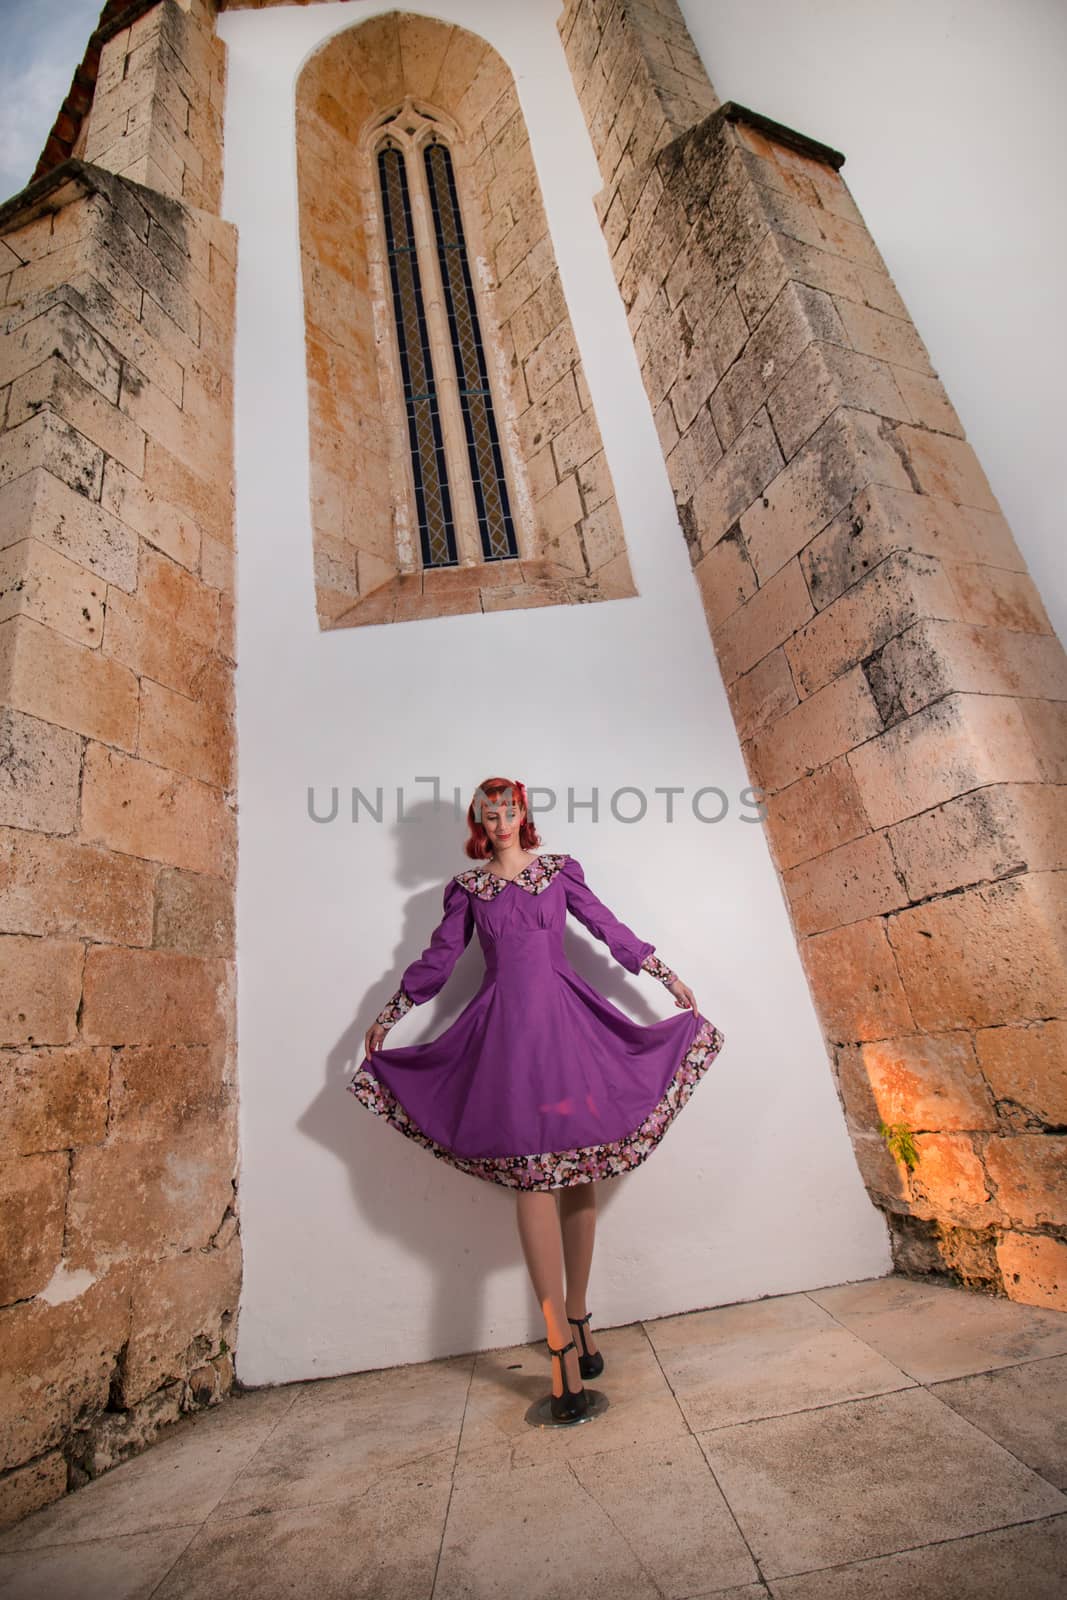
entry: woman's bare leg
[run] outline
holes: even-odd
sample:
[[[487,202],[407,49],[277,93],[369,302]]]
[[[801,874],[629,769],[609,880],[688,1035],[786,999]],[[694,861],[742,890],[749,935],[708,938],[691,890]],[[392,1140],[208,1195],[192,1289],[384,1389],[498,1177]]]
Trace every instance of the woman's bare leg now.
[[[565,1310],[568,1317],[582,1318],[587,1311],[586,1297],[594,1247],[597,1212],[594,1180],[562,1188],[559,1192],[560,1225],[566,1277]],[[595,1354],[598,1347],[587,1323],[580,1331],[567,1324],[581,1351],[581,1332],[585,1333],[589,1354]]]
[[[554,1191],[541,1190],[517,1192],[517,1224],[529,1273],[544,1316],[549,1343],[557,1350],[569,1342],[573,1331],[568,1323],[565,1299],[559,1211]],[[578,1346],[561,1357],[566,1367],[567,1385],[573,1392],[583,1387],[578,1361]],[[550,1357],[553,1375],[553,1393],[562,1397],[563,1385],[559,1374],[560,1362]]]

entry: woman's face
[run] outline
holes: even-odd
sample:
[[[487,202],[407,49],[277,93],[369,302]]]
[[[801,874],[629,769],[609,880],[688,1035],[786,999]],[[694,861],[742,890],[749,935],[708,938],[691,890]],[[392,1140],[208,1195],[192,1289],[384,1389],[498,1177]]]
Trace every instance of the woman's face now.
[[[520,804],[504,796],[483,802],[481,818],[487,837],[494,848],[505,848],[518,841],[520,828],[526,814]]]

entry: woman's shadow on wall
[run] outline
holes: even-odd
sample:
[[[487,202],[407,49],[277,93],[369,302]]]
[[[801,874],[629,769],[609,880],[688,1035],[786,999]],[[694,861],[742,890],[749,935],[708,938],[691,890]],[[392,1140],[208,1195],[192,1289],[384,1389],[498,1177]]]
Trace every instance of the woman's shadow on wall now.
[[[461,1171],[365,1108],[345,1087],[365,1056],[365,1033],[399,983],[402,970],[424,950],[441,918],[444,884],[453,873],[472,863],[461,853],[466,821],[431,802],[410,809],[393,831],[401,888],[431,882],[408,900],[400,946],[327,1058],[325,1087],[299,1121],[300,1130],[334,1152],[349,1170],[355,1215],[369,1232],[387,1240],[395,1259],[421,1261],[432,1286],[427,1305],[411,1304],[399,1315],[410,1332],[423,1320],[425,1359],[437,1359],[505,1344],[544,1341],[544,1322],[526,1269],[515,1218],[515,1190]],[[439,994],[400,1020],[407,1037],[394,1043],[417,1044],[437,1037],[472,1000],[484,977],[484,960],[476,931]],[[575,936],[571,923],[565,936],[568,958],[585,979],[622,1009],[652,1023],[657,1018],[614,960]],[[486,1286],[496,1271],[514,1272],[518,1266],[523,1273],[527,1333],[497,1340],[486,1316]],[[600,1223],[628,1174],[597,1182],[597,1200]],[[384,1360],[360,1361],[361,1350],[353,1348],[351,1371],[393,1364]],[[378,1305],[389,1293],[379,1269],[369,1293]],[[554,847],[546,840],[533,848],[546,852]],[[352,1268],[359,1270],[358,1253],[353,1251]],[[595,1250],[591,1283],[595,1283],[597,1260]]]

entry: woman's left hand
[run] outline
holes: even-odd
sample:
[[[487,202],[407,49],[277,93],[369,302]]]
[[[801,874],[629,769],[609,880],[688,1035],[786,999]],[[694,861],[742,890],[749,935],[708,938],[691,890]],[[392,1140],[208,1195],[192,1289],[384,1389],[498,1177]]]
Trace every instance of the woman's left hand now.
[[[669,987],[669,991],[675,996],[676,1005],[683,1008],[691,1008],[695,1015],[698,1009],[693,991],[680,979],[676,979]]]

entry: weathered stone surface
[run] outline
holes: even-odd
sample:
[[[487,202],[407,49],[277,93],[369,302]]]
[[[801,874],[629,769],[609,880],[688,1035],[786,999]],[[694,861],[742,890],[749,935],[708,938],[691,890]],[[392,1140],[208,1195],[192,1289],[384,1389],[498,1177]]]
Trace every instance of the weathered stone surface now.
[[[984,1152],[986,1168],[995,1186],[997,1202],[1004,1217],[1023,1227],[1067,1226],[1067,1137],[1051,1135],[1017,1133],[1009,1136],[990,1140]]]
[[[798,704],[798,697],[783,649],[779,649],[764,657],[756,667],[727,685],[727,692],[739,736],[745,741],[766,724],[773,721]],[[720,542],[698,570],[698,577],[719,552],[730,543],[728,539]],[[701,581],[702,594],[706,592],[705,583]]]
[[[904,400],[891,366],[822,339],[810,343],[773,389],[768,398],[768,410],[787,459],[791,458],[839,404],[895,420],[910,420],[912,412]]]
[[[870,824],[847,760],[842,757],[768,797],[766,826],[777,864],[784,870],[818,857],[868,833]]]
[[[802,694],[809,694],[852,665],[869,657],[920,618],[954,616],[957,609],[956,593],[937,560],[907,552],[894,552],[806,625],[785,646],[795,683]]]
[[[658,32],[626,48],[626,90],[600,5],[570,0],[559,25],[606,186],[596,201],[751,779],[766,791],[768,835],[796,923],[813,996],[856,1102],[857,1063],[876,1058],[882,1099],[892,1083],[918,1117],[923,1159],[911,1180],[869,1128],[875,1110],[867,1077],[864,1117],[849,1120],[866,1184],[897,1223],[897,1262],[987,1285],[999,1281],[993,1241],[998,1208],[982,1163],[982,1148],[997,1128],[1035,1129],[1061,1104],[1059,1078],[1037,1033],[1067,1002],[1067,924],[1059,888],[1066,831],[1062,796],[1045,784],[1067,782],[1067,661],[946,390],[839,172],[737,111],[668,130],[648,176],[630,139],[638,102],[631,83],[665,63]],[[971,1032],[976,1027],[1000,1085],[991,1090],[978,1071]],[[1019,1278],[1047,1293],[1029,1267]],[[669,0],[654,9],[678,22]]]
[[[225,1036],[223,988],[226,982],[226,963],[163,950],[144,950],[97,945],[86,951],[81,1024],[82,1036],[87,1042],[113,1045],[209,1043]]]
[[[50,1503],[66,1492],[68,1476],[67,1460],[59,1450],[52,1450],[29,1462],[25,1466],[13,1469],[0,1478],[0,1528],[13,1526],[34,1511]]]
[[[0,926],[11,933],[85,937],[101,942],[144,946],[152,940],[152,907],[155,870],[149,863],[60,837],[18,829],[0,828]]]
[[[755,735],[749,745],[750,766],[756,782],[774,792],[874,738],[882,729],[881,719],[861,668],[857,666],[832,681]]]
[[[20,616],[0,625],[0,673],[10,707],[42,721],[132,751],[137,743],[138,683],[130,671],[98,650],[78,644],[30,617]]]
[[[108,41],[82,150],[142,179],[144,187],[74,160],[61,181],[27,205],[5,275],[0,344],[0,649],[7,704],[0,712],[0,991],[7,1001],[0,1032],[11,1057],[0,1093],[0,1153],[11,1238],[6,1267],[0,1407],[7,1517],[27,1509],[84,1477],[96,1420],[118,1388],[130,1326],[131,1278],[121,1265],[99,1277],[109,1259],[136,1254],[149,1266],[181,1251],[184,1299],[209,1298],[210,1268],[196,1250],[218,1236],[235,1261],[232,907],[235,825],[227,790],[232,782],[233,562],[232,404],[235,228],[207,212],[220,198],[222,48],[208,7],[157,6]],[[178,1347],[179,1389],[189,1404],[218,1394],[221,1381],[194,1333],[181,1344],[183,1308],[176,1300],[142,1323],[143,1340]],[[140,1050],[170,1055],[147,1101],[137,1079]],[[113,1054],[110,1039],[153,1040]],[[160,182],[188,204],[151,189]]]
[[[223,1335],[232,1346],[240,1291],[241,1241],[235,1232],[224,1248],[195,1250],[159,1261],[137,1275],[133,1288],[130,1335],[120,1377],[122,1404],[132,1406],[163,1385],[182,1379],[196,1366],[195,1353],[204,1359],[218,1352]]]
[[[921,1133],[916,1136],[915,1143],[918,1159],[916,1166],[909,1174],[910,1208],[913,1216],[966,1225],[971,1228],[984,1228],[997,1217],[997,1210],[980,1160],[971,1137],[964,1133]]]
[[[798,946],[827,1039],[838,1042],[890,1039],[914,1032],[915,1023],[887,935],[885,918],[873,917],[804,939]]]
[[[997,1243],[996,1256],[1001,1272],[1005,1291],[1010,1299],[1067,1312],[1067,1242],[1059,1238],[1010,1231],[1005,1233]]]
[[[905,1123],[914,1133],[992,1130],[999,1126],[993,1100],[978,1064],[970,1034],[963,1032],[937,1035],[916,1034],[868,1043],[838,1052],[839,1076],[848,1114],[861,1127],[877,1130],[879,1123]]]
[[[4,1221],[4,1247],[0,1262],[0,1303],[5,1305],[32,1297],[48,1286],[62,1253],[64,1213],[67,1191],[69,1159],[66,1150],[49,1153],[18,1155],[0,1161],[0,1208]]]
[[[1064,1014],[1067,1009],[1067,898],[1063,873],[1033,873],[984,887],[978,887],[893,914],[889,919],[889,936],[918,1026],[935,1031],[1039,1020]]]
[[[86,1270],[98,1276],[117,1262],[132,1260],[145,1264],[182,1251],[201,1251],[209,1245],[232,1199],[235,1120],[232,1110],[212,1122],[205,1118],[179,1133],[169,1130],[161,1139],[123,1140],[77,1151],[72,1162],[68,1207],[65,1264],[70,1271]]]
[[[734,609],[713,633],[718,658],[724,681],[730,683],[753,666],[773,649],[783,644],[790,659],[790,640],[815,613],[799,563],[794,560],[780,570],[750,596],[745,604]],[[799,689],[802,685],[794,669],[793,678]]]
[[[234,910],[231,890],[225,881],[212,875],[188,872],[178,869],[163,869],[155,882],[154,942],[157,947],[179,950],[189,955],[234,957]]]
[[[949,501],[881,485],[869,485],[852,496],[849,502],[800,553],[815,605],[820,611],[895,551],[904,550],[954,563],[975,560],[1020,574],[1024,564],[1002,515],[955,506]],[[959,598],[959,586],[954,584],[961,609],[967,603]]]
[[[17,1046],[73,1043],[77,1033],[77,1013],[81,992],[84,955],[83,945],[75,940],[0,934],[0,1044]]]
[[[1054,1020],[1019,1026],[1003,1026],[980,1030],[974,1039],[981,1069],[998,1100],[1010,1102],[1030,1116],[1049,1126],[1067,1127],[1067,1021]]]
[[[913,901],[979,882],[1011,876],[1024,872],[1067,868],[1067,789],[1035,784],[996,784],[976,789],[900,823],[888,831],[894,855]]]
[[[921,813],[986,784],[1038,782],[1041,776],[1021,705],[1009,696],[951,695],[862,743],[855,739],[847,757],[872,826],[881,827]],[[827,695],[841,680],[837,680],[818,694]]]
[[[6,1356],[0,1370],[0,1466],[7,1469],[67,1441],[75,1427],[106,1405],[117,1354],[126,1338],[129,1323],[130,1283],[127,1271],[116,1268],[77,1291],[72,1298],[57,1298],[54,1304],[40,1295],[0,1311],[0,1339]]]
[[[1049,699],[1067,700],[1067,656],[1056,635],[1040,635],[950,621],[920,620],[889,641],[869,668],[869,677],[888,725],[947,695],[958,692],[986,696],[1019,696],[1039,684]]]
[[[741,523],[757,574],[763,582],[808,544],[861,488],[871,483],[897,489],[909,488],[909,479],[898,453],[889,442],[878,419],[866,413],[841,406],[821,425],[796,455],[741,515]]]
[[[800,935],[805,936],[886,913],[908,903],[909,896],[898,871],[885,835],[869,833],[783,872],[783,882],[789,895],[795,924]]]
[[[71,730],[55,726],[5,706],[0,706],[0,825],[63,834],[71,832],[76,824],[83,739]]]
[[[82,796],[82,835],[87,841],[168,865],[232,879],[235,856],[235,818],[218,789],[98,744],[90,744],[86,752]]]
[[[236,1104],[235,1088],[226,1078],[226,1045],[222,1042],[205,1045],[130,1045],[115,1055],[112,1073],[108,1131],[109,1143],[164,1141],[168,1135],[188,1133],[195,1127],[207,1128],[229,1116]]]

